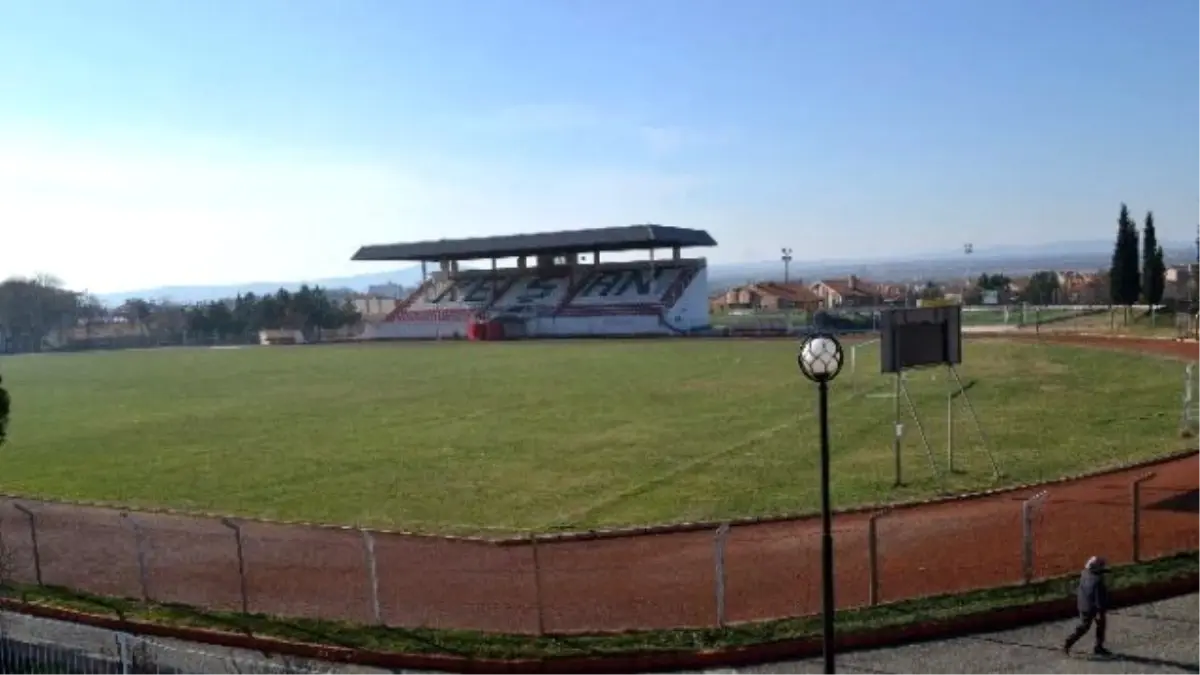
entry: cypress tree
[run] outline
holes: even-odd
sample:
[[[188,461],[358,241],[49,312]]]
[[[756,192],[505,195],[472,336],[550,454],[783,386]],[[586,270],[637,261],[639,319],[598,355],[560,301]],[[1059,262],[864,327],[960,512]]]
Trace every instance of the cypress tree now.
[[[1110,300],[1113,305],[1125,305],[1125,294],[1128,284],[1126,277],[1126,254],[1128,242],[1127,227],[1130,221],[1128,209],[1125,203],[1121,203],[1118,226],[1109,273],[1109,280]]]
[[[1157,305],[1161,303],[1165,289],[1165,264],[1163,258],[1163,251],[1156,238],[1156,231],[1152,211],[1146,214],[1143,230],[1142,263],[1142,300],[1149,305]]]
[[[1123,292],[1125,305],[1130,308],[1139,301],[1141,294],[1141,283],[1139,247],[1139,238],[1135,222],[1126,214],[1127,218],[1126,227],[1126,243],[1124,251],[1124,255],[1122,276],[1126,286]]]
[[[1147,212],[1145,219],[1142,232],[1141,268],[1141,298],[1144,303],[1153,304],[1150,298],[1153,287],[1154,256],[1157,245],[1156,234],[1152,212]]]

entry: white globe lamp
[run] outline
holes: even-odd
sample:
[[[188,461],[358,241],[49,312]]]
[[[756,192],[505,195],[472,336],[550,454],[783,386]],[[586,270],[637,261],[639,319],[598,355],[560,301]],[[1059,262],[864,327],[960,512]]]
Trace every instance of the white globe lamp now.
[[[825,334],[815,334],[809,336],[803,341],[798,358],[798,364],[802,373],[809,379],[815,382],[828,382],[833,380],[841,370],[843,363],[843,351],[840,343],[833,335]]]

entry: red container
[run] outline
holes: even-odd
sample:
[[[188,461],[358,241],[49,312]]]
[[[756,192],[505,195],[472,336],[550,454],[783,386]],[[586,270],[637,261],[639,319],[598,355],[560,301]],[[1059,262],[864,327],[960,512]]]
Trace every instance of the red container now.
[[[476,322],[472,321],[468,323],[466,333],[468,340],[473,341],[481,339],[481,325]]]

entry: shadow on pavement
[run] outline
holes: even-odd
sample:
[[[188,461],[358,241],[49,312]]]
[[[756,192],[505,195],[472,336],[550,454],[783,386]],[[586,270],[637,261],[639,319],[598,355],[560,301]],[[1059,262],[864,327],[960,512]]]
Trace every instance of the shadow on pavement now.
[[[1181,672],[1192,673],[1200,673],[1200,664],[1196,663],[1186,663],[1172,660],[1152,658],[1117,652],[1113,652],[1109,657],[1103,657],[1103,660],[1132,662],[1153,667],[1175,669]]]
[[[1091,654],[1090,649],[1084,648],[1076,648],[1075,654],[1088,660],[1105,661],[1122,661],[1160,668],[1172,669],[1183,673],[1200,673],[1200,663],[1189,663],[1178,661],[1148,657],[1118,652],[1114,652],[1106,656],[1096,656]],[[986,637],[978,637],[974,639],[995,644],[1020,647],[1051,652],[1061,652],[1061,647],[1048,646]]]

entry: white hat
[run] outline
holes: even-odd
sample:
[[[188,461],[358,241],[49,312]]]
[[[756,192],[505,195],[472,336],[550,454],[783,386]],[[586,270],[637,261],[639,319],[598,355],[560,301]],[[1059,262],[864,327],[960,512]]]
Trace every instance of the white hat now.
[[[1096,571],[1100,571],[1106,569],[1106,560],[1100,556],[1091,556],[1088,560],[1085,566],[1086,569]]]

